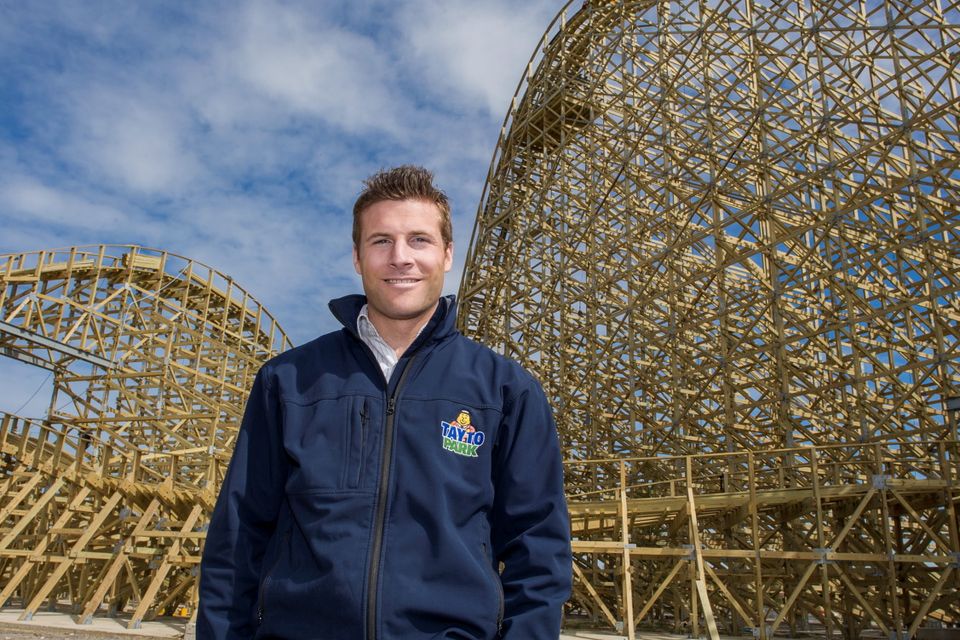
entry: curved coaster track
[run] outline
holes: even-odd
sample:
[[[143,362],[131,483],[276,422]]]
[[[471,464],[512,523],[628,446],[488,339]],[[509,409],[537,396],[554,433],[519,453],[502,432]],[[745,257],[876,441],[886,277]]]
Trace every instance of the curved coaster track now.
[[[258,368],[267,358],[291,345],[272,317],[230,278],[196,262],[164,252],[129,246],[94,246],[0,256],[0,353],[50,370],[54,389],[47,418],[39,421],[4,413],[0,418],[0,604],[22,608],[21,620],[29,620],[43,605],[64,607],[82,624],[98,612],[128,615],[131,629],[158,615],[194,614],[199,560],[206,524],[227,465],[246,396]]]

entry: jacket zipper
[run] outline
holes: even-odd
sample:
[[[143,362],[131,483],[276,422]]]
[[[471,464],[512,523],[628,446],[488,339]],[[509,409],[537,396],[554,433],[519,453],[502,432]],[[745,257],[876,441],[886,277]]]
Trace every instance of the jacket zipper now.
[[[499,575],[492,565],[493,559],[487,556],[487,543],[481,543],[484,559],[490,561],[484,564],[487,564],[489,571],[492,575],[497,589],[498,599],[497,626],[497,637],[501,634],[505,607],[505,596],[503,590],[503,586]]]
[[[388,400],[386,415],[386,423],[380,469],[380,480],[376,500],[375,517],[370,565],[368,575],[367,612],[366,622],[367,630],[366,636],[368,640],[376,640],[376,627],[378,584],[383,536],[383,528],[385,520],[391,468],[390,464],[394,442],[394,424],[397,398],[403,387],[412,363],[416,356],[412,355],[405,364],[397,384]]]
[[[290,532],[288,531],[284,533],[278,546],[278,554],[276,558],[265,576],[260,586],[258,604],[258,625],[262,623],[265,610],[265,594],[268,581],[276,569],[282,557],[283,551],[283,545],[287,542]]]
[[[364,463],[365,442],[369,416],[368,405],[368,401],[365,397],[360,412],[360,451],[359,462],[357,466],[357,472],[356,479],[353,486],[358,487],[361,485]]]

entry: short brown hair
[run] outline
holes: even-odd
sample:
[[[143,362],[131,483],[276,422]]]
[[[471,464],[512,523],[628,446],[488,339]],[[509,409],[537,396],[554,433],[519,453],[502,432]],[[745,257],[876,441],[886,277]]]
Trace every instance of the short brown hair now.
[[[355,247],[360,247],[361,223],[360,216],[365,209],[378,202],[385,201],[419,200],[434,204],[439,208],[441,237],[445,245],[452,243],[453,239],[450,204],[446,194],[433,184],[433,174],[423,167],[414,165],[402,165],[397,167],[378,171],[363,182],[364,186],[353,207],[353,242]]]

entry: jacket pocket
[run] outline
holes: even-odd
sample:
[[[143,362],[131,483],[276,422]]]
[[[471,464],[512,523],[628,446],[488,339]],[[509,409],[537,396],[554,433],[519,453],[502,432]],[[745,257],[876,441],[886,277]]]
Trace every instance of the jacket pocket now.
[[[344,457],[342,472],[341,487],[353,489],[361,487],[369,429],[370,407],[368,398],[358,398],[353,404],[347,426],[348,432],[345,440]]]
[[[285,484],[288,495],[343,490],[357,490],[369,484],[370,455],[376,447],[375,429],[378,412],[376,400],[368,396],[345,396],[322,398],[305,406],[288,402],[284,419],[284,446],[290,462],[290,473]]]
[[[366,398],[355,398],[350,401],[342,428],[344,432],[341,442],[343,443],[342,461],[340,465],[340,482],[337,486],[342,489],[355,489],[360,486],[360,475],[363,471],[363,450],[366,438],[366,428],[367,414],[369,410]]]
[[[498,573],[494,568],[493,564],[494,560],[491,553],[488,553],[488,544],[484,541],[481,545],[484,562],[488,573],[491,577],[495,586],[498,600],[498,606],[496,620],[496,628],[498,637],[501,632],[504,615],[505,603],[505,599],[502,582]]]
[[[269,582],[281,561],[290,537],[290,532],[288,529],[283,535],[278,546],[277,556],[264,576],[259,588],[257,612],[258,618],[258,624],[262,624],[266,608],[266,596]]]

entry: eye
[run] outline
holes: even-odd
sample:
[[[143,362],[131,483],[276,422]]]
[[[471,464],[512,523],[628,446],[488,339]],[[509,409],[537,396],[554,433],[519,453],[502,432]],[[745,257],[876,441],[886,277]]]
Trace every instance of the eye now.
[[[381,245],[389,243],[389,239],[385,238],[379,238],[374,240],[372,244],[377,245]]]

